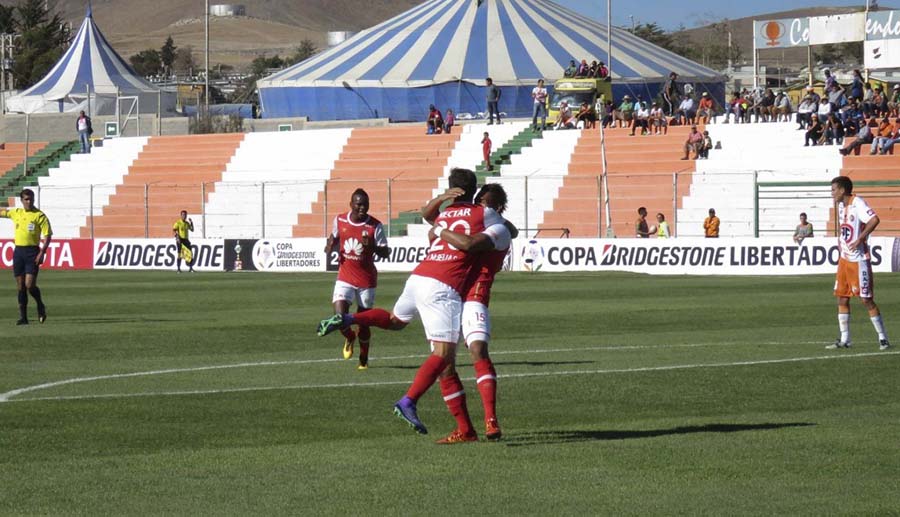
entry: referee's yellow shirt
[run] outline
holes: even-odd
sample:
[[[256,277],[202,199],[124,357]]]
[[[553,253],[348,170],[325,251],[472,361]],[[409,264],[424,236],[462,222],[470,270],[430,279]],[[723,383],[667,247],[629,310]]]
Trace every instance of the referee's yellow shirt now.
[[[173,230],[177,231],[178,237],[181,239],[188,239],[189,237],[190,226],[188,222],[180,219],[173,224]]]
[[[16,246],[40,246],[41,236],[52,236],[51,226],[49,220],[43,212],[37,209],[27,211],[23,208],[10,208],[8,209],[0,209],[0,217],[10,218],[14,223],[15,228],[14,235],[14,242]]]

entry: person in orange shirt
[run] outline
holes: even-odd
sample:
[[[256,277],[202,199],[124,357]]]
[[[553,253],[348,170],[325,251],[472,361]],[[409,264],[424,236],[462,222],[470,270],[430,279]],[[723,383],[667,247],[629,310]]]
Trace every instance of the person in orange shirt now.
[[[708,124],[710,119],[713,115],[713,101],[706,91],[702,95],[698,105],[698,109],[697,113],[698,123]]]
[[[893,136],[896,130],[895,126],[890,121],[888,117],[884,117],[878,127],[877,133],[874,137],[871,146],[870,155],[874,155],[885,148],[884,147],[887,143],[893,140]]]
[[[706,238],[719,238],[719,233],[720,221],[716,214],[715,209],[711,208],[709,210],[709,216],[705,219],[703,227],[704,227],[705,235]]]

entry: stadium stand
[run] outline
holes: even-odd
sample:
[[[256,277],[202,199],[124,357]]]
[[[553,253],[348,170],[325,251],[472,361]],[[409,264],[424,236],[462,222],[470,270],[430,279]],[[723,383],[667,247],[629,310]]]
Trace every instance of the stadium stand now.
[[[191,214],[199,214],[203,212],[204,194],[208,197],[243,139],[244,134],[221,134],[217,135],[174,136],[152,137],[128,169],[128,173],[109,200],[101,215],[93,217],[93,235],[99,237],[168,237],[172,235],[172,225],[180,210],[186,210]],[[90,233],[90,227],[82,227],[81,235],[87,237]],[[207,184],[205,192],[200,185]]]
[[[335,163],[345,146],[352,129],[335,129],[272,133],[255,133],[247,135],[209,197],[205,212],[206,221],[205,232],[208,237],[254,238],[263,236],[273,238],[290,238],[300,213],[312,213],[312,205],[320,199]]]

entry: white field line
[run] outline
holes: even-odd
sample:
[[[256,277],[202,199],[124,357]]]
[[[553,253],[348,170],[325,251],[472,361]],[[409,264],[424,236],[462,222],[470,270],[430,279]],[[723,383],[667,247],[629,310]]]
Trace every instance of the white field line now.
[[[167,369],[72,378],[16,389],[0,394],[0,403],[5,402],[22,394],[71,384],[84,383],[105,380],[183,373],[229,369],[339,362],[343,360],[336,358],[320,359],[252,362],[194,367]],[[559,349],[546,349],[503,351],[491,351],[491,355],[512,355],[546,353],[558,353],[588,351],[612,351],[675,348],[687,348],[735,345],[726,343],[696,343],[692,344],[603,346]],[[412,359],[428,357],[426,353],[413,355],[380,357],[375,356],[371,357],[380,361]],[[814,342],[800,343],[789,343],[769,342],[758,344],[765,345],[798,344],[819,344]]]
[[[894,355],[900,354],[900,350],[890,352],[879,352],[787,358],[778,359],[716,363],[705,363],[617,369],[581,370],[570,370],[523,373],[501,375],[497,377],[504,379],[582,375],[592,375],[653,372],[708,368],[718,368],[777,364]],[[79,400],[110,398],[126,398],[158,396],[226,394],[232,393],[266,391],[365,387],[395,385],[405,385],[409,383],[409,379],[400,381],[388,381],[275,386],[179,391],[112,394],[101,394],[72,396],[40,397],[12,400],[0,398],[0,402]]]

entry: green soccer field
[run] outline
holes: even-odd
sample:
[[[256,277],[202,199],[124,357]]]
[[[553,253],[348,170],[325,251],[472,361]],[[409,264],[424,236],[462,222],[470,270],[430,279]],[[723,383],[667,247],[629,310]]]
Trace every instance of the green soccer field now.
[[[432,433],[421,437],[390,413],[429,350],[418,322],[401,332],[374,331],[371,365],[365,373],[340,358],[341,336],[315,337],[316,321],[329,314],[334,275],[182,274],[163,272],[47,272],[40,277],[50,316],[46,324],[16,327],[15,293],[11,277],[0,294],[0,448],[0,514],[185,514],[404,515],[835,514],[896,515],[900,504],[897,481],[900,470],[900,355],[895,348],[882,354],[865,310],[854,301],[852,350],[824,350],[838,334],[831,277],[779,278],[654,277],[628,274],[502,274],[491,299],[495,341],[490,345],[499,376],[498,411],[505,438],[499,442],[439,446],[432,443],[455,427],[435,385],[419,403],[419,414]],[[877,275],[877,294],[890,336],[900,343],[900,275]],[[468,356],[460,356],[471,414],[483,433],[481,405]],[[390,309],[407,275],[382,274],[377,304]]]

